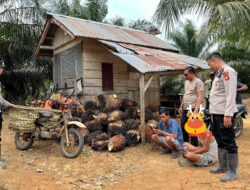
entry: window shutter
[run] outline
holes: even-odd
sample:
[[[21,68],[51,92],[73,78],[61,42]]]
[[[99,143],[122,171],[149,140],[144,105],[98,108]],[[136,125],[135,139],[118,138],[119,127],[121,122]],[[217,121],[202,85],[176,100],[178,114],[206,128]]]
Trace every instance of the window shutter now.
[[[103,63],[102,66],[102,85],[103,91],[113,91],[113,65],[111,64]]]

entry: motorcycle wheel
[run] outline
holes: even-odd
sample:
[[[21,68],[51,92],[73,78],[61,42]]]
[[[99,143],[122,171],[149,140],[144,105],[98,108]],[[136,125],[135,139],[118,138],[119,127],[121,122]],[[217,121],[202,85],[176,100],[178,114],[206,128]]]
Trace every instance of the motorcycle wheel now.
[[[235,136],[236,138],[240,136],[243,130],[243,119],[241,117],[237,117],[236,119],[236,123],[234,129],[235,127]]]
[[[84,144],[84,140],[81,134],[80,135],[80,131],[74,128],[72,128],[68,130],[69,141],[69,145],[67,145],[66,134],[65,132],[63,135],[62,135],[60,143],[61,149],[62,154],[67,158],[74,158],[78,156],[81,152],[83,148]]]
[[[26,150],[30,148],[31,148],[32,144],[33,146],[34,141],[32,137],[32,133],[26,133],[16,132],[15,137],[15,144],[17,149],[22,150]]]

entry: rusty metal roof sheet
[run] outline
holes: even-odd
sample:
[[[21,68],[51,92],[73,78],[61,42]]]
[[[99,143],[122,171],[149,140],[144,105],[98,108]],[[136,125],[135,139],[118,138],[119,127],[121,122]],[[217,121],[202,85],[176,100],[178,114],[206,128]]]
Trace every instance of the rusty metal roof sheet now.
[[[168,59],[170,58],[173,60],[178,60],[192,66],[197,67],[203,69],[209,69],[209,67],[206,61],[201,59],[178,53],[171,52],[167,51],[160,50],[149,48],[132,45],[128,44],[124,44],[120,43],[120,45],[139,54],[146,55],[152,55],[156,57],[163,57]]]
[[[157,50],[150,48],[146,48],[138,46],[118,43],[108,42],[108,43],[102,40],[101,42],[109,48],[113,54],[117,56],[142,73],[153,72],[179,71],[183,70],[190,65],[196,68],[207,69],[209,68],[206,62],[203,60],[180,54],[161,50]]]
[[[110,41],[116,42],[120,42],[129,44],[133,44],[148,47],[152,47],[176,52],[180,51],[170,44],[164,41],[153,35],[146,33],[146,32],[128,28],[107,24],[87,20],[56,14],[48,13],[48,16],[51,16],[68,30],[76,37],[84,37]]]

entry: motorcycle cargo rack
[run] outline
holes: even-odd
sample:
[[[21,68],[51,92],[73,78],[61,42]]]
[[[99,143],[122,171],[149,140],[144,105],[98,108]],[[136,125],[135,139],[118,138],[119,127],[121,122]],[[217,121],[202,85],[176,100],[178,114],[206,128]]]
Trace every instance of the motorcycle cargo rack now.
[[[59,110],[49,109],[39,108],[27,106],[16,106],[16,107],[9,110],[9,121],[10,119],[9,125],[9,129],[22,132],[32,132],[35,128],[35,121],[38,117],[39,119],[39,113],[43,111],[51,112],[52,114],[52,120],[55,120],[61,116],[62,112]]]

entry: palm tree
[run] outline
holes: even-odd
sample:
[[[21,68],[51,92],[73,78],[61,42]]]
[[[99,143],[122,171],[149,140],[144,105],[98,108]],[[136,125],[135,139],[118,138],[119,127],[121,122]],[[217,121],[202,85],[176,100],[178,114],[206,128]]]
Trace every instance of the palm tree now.
[[[1,24],[0,29],[0,45],[1,49],[0,54],[1,57],[9,60],[7,63],[8,66],[12,66],[15,65],[15,67],[22,64],[25,60],[26,63],[33,61],[33,52],[36,45],[36,41],[37,41],[42,28],[42,22],[41,18],[42,11],[39,4],[37,0],[27,0],[25,4],[20,1],[19,4],[16,0],[17,5],[13,5],[11,0],[7,1],[8,0],[2,0],[0,6],[5,7],[1,13],[0,11],[0,20]]]
[[[242,48],[239,43],[240,41],[238,38],[234,37],[227,40],[226,43],[222,44],[219,48],[219,50],[221,53],[225,61],[237,71],[238,75],[237,77],[239,81],[250,86],[250,55],[248,49]]]
[[[73,1],[65,0],[54,0],[50,2],[50,6],[47,6],[46,9],[52,12],[53,12],[64,15],[69,16],[85,19],[88,19],[89,15],[88,11],[86,6],[81,5],[80,0],[71,0]]]
[[[125,18],[118,16],[116,16],[108,21],[104,21],[105,23],[114,24],[112,25],[122,26],[134,29],[139,30],[145,31],[150,33],[153,29],[153,32],[158,32],[160,31],[150,22],[145,19],[139,19],[130,21],[129,24],[126,24],[126,22]],[[156,33],[158,34],[160,33]]]
[[[87,12],[87,19],[90,20],[101,22],[103,21],[103,20],[106,16],[108,12],[107,0],[87,0],[86,6]]]
[[[136,29],[138,30],[142,30],[146,28],[146,27],[151,25],[153,24],[145,19],[136,19],[138,20],[131,21],[128,26],[130,28]]]
[[[123,17],[117,16],[111,19],[109,20],[111,21],[107,21],[107,23],[119,26],[125,26],[126,24],[125,23],[125,19]]]
[[[54,4],[53,8],[54,6],[55,8],[55,12],[63,15],[69,16],[71,12],[70,7],[67,0],[58,0],[53,2]]]
[[[6,88],[6,96],[12,100],[14,99],[19,102],[27,99],[27,97],[39,94],[38,91],[44,82],[52,78],[49,74],[51,71],[51,59],[40,58],[36,60],[34,53],[42,27],[43,22],[42,15],[44,11],[41,7],[38,0],[15,1],[9,0],[1,0],[0,5],[2,8],[0,14],[0,45],[1,49],[0,54],[0,59],[3,59],[7,66],[7,72],[1,75],[1,79]]]
[[[208,43],[208,39],[206,37],[199,34],[199,31],[197,31],[194,25],[190,20],[186,20],[186,22],[181,24],[182,28],[170,34],[170,39],[172,39],[175,45],[179,50],[180,48],[181,53],[195,57],[200,57],[205,53],[205,49]]]
[[[176,23],[180,20],[180,16],[181,16],[185,13],[194,13],[207,18],[206,25],[204,28],[206,33],[213,34],[213,37],[224,36],[229,34],[233,34],[238,33],[241,31],[247,31],[245,27],[249,25],[250,17],[250,0],[160,0],[156,11],[154,15],[154,21],[164,30],[166,35],[170,33],[174,28]]]
[[[82,5],[80,0],[71,0],[73,1],[67,0],[53,0],[53,1],[49,3],[53,5],[46,8],[51,11],[56,13],[79,18],[96,21],[100,22],[104,21],[103,20],[106,16],[108,12],[107,0],[87,0],[85,4],[83,5]]]

